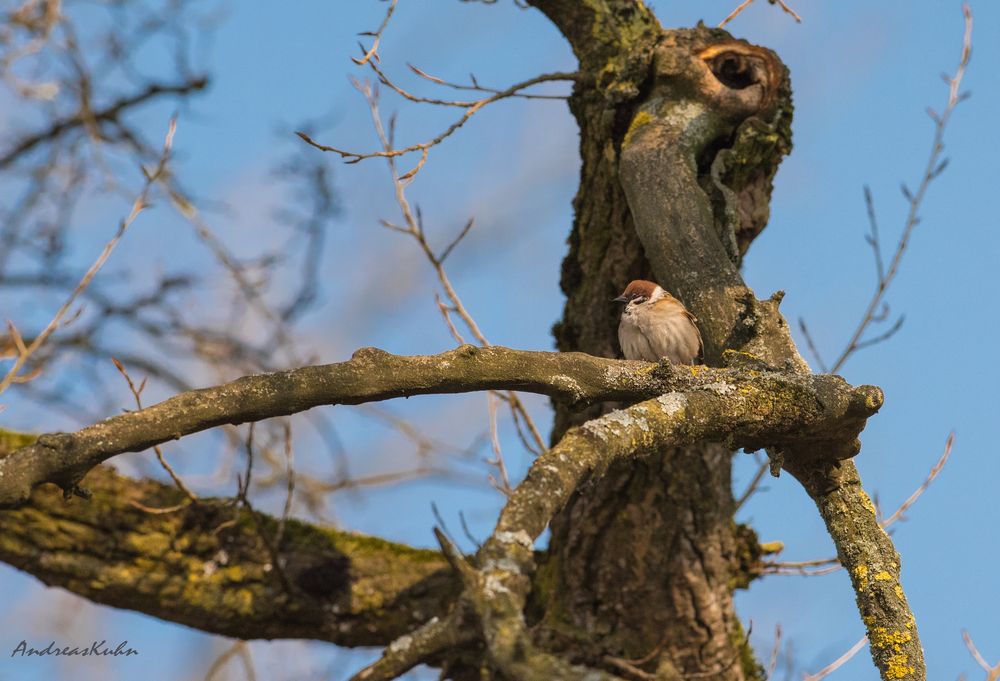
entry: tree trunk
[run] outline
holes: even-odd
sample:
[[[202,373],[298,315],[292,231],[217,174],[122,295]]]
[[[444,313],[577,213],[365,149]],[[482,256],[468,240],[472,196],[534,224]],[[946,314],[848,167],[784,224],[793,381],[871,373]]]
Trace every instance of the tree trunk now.
[[[538,637],[582,662],[598,666],[606,656],[628,660],[634,666],[670,679],[698,673],[699,678],[734,680],[763,678],[763,671],[754,660],[733,605],[733,589],[748,582],[747,565],[759,551],[754,533],[734,522],[730,451],[720,444],[666,451],[648,461],[617,463],[593,485],[577,493],[553,523],[548,555],[536,578],[535,596],[540,622]],[[646,40],[620,41],[614,59],[644,67],[632,69],[631,89],[621,83],[612,94],[597,74],[607,70],[608,52],[594,53],[570,34],[585,76],[574,92],[570,106],[580,126],[582,167],[580,187],[574,203],[575,218],[560,282],[567,299],[563,320],[553,328],[559,350],[618,357],[617,308],[609,302],[633,278],[655,279],[681,296],[697,314],[713,317],[701,326],[706,336],[707,362],[718,364],[721,347],[732,347],[733,322],[719,323],[713,309],[698,309],[697,286],[657,276],[639,237],[619,174],[623,142],[633,132],[642,109],[658,90],[653,54],[664,43],[682,44],[673,54],[695,60],[703,46],[734,42],[725,32],[701,28],[690,31],[662,31],[658,28]],[[658,191],[698,193],[697,201],[711,208],[714,240],[731,228],[736,246],[728,254],[734,266],[767,220],[771,181],[782,152],[787,152],[788,120],[784,120],[784,145],[756,158],[757,167],[744,166],[739,178],[731,171],[721,180],[738,196],[739,216],[728,215],[710,177],[718,151],[733,146],[740,120],[731,120],[707,137],[696,152],[698,186],[685,187],[668,181]],[[570,426],[595,416],[557,405],[554,441]],[[691,247],[686,268],[698,269],[700,250]],[[672,244],[677,261],[685,264],[685,244]],[[680,203],[696,199],[679,194],[663,199]],[[559,20],[553,17],[565,32],[574,25]],[[686,97],[681,88],[665,97]],[[787,87],[782,105],[790,112]]]

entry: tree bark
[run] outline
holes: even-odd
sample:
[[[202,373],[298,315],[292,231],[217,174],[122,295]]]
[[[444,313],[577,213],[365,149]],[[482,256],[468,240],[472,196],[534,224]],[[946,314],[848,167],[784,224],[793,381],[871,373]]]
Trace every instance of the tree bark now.
[[[570,104],[581,128],[581,181],[561,284],[567,300],[562,321],[554,329],[559,350],[616,355],[616,311],[604,303],[633,278],[652,278],[679,297],[700,320],[707,364],[717,364],[723,351],[742,352],[766,365],[797,373],[809,372],[778,309],[783,293],[758,301],[739,273],[740,258],[767,223],[772,180],[781,159],[791,149],[791,91],[787,71],[775,55],[715,29],[661,30],[639,0],[595,0],[574,4],[536,1],[574,46],[584,77],[578,80]],[[595,484],[577,492],[553,522],[548,561],[536,581],[541,636],[578,658],[630,658],[663,678],[755,679],[764,675],[746,643],[732,604],[732,589],[747,582],[739,578],[740,557],[753,532],[734,523],[729,454],[714,445],[700,445],[635,462],[618,462]],[[823,452],[799,453],[790,469],[816,503],[849,571],[875,661],[884,679],[924,679],[926,673],[915,625],[900,584],[898,555],[871,513],[853,461],[823,464]],[[597,415],[558,404],[554,440],[569,426]],[[868,577],[874,565],[882,583]]]
[[[732,342],[751,305],[737,269],[740,257],[766,223],[771,180],[781,157],[790,147],[788,74],[773,55],[732,40],[723,30],[663,31],[646,11],[625,12],[628,3],[604,3],[601,22],[618,26],[606,45],[594,40],[586,22],[561,18],[557,7],[538,2],[575,47],[584,74],[607,74],[609,64],[631,64],[631,68],[610,69],[617,76],[613,87],[597,78],[579,82],[570,103],[581,129],[581,181],[561,284],[567,300],[562,320],[554,329],[559,350],[618,357],[617,309],[608,303],[632,278],[653,278],[676,294],[698,315],[706,345],[706,361],[716,365],[724,348],[743,349],[747,342]],[[761,677],[733,607],[733,586],[748,582],[739,576],[743,559],[757,548],[753,532],[734,523],[730,451],[715,443],[662,452],[647,460],[616,463],[597,484],[579,492],[553,521],[549,553],[538,579],[544,635],[552,644],[591,662],[604,656],[644,660],[640,668],[669,677],[676,674],[737,681]],[[721,90],[701,52],[725,45],[765,61],[775,76],[758,86],[769,103],[732,114],[704,100],[709,84]],[[785,117],[772,145],[741,166],[716,161],[723,149],[731,158],[739,147],[736,129],[755,114]],[[628,163],[629,148],[651,122],[672,128],[648,155],[658,155],[649,165],[665,171],[650,177]],[[596,414],[558,406],[554,441],[569,426]],[[682,115],[695,104],[706,125],[693,127]],[[641,233],[635,220],[652,219],[654,228]],[[632,197],[622,185],[622,174],[632,174]],[[780,353],[754,353],[779,365]]]
[[[91,500],[67,500],[51,485],[34,490],[26,505],[0,512],[0,559],[37,577],[47,585],[61,587],[96,603],[131,609],[206,631],[239,638],[303,638],[323,640],[345,646],[384,645],[434,616],[443,616],[458,594],[459,582],[438,551],[421,550],[358,534],[321,528],[288,519],[280,547],[275,547],[282,563],[278,568],[264,538],[274,538],[279,520],[210,498],[170,513],[149,513],[132,505],[133,500],[149,507],[164,508],[185,502],[185,496],[172,486],[126,478],[103,466],[89,473],[87,481],[94,494]]]

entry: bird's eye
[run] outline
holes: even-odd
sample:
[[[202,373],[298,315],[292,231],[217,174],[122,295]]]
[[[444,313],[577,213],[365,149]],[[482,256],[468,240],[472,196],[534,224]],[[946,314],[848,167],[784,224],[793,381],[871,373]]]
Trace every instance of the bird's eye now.
[[[646,298],[643,296],[637,296],[633,298],[631,302],[634,304],[640,304],[644,302],[645,302]]]

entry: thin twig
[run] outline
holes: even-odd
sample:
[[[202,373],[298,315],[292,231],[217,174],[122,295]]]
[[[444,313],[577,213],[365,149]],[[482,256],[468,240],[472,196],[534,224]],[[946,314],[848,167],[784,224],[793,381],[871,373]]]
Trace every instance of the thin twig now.
[[[458,90],[482,92],[496,94],[502,90],[495,88],[491,88],[480,85],[474,75],[470,74],[471,84],[466,85],[450,82],[427,73],[414,65],[408,63],[407,66],[417,75],[435,84],[440,85]],[[513,96],[526,99],[557,99],[564,100],[568,97],[564,95],[542,95],[526,93],[519,93]],[[392,87],[391,83],[386,82],[386,84]]]
[[[373,42],[371,47],[367,51],[362,47],[363,58],[351,58],[354,63],[358,65],[363,65],[367,63],[371,60],[379,61],[379,57],[377,52],[380,42],[382,34],[386,28],[395,10],[398,0],[391,0],[389,7],[381,24],[377,30],[373,32],[365,32],[360,35],[370,36],[373,37]]]
[[[284,446],[284,452],[286,460],[287,492],[282,514],[279,520],[274,540],[275,546],[280,549],[287,521],[291,513],[295,487],[295,478],[294,457],[292,445],[292,434],[290,422],[286,419],[282,423]]]
[[[740,14],[752,4],[755,0],[745,0],[736,8],[720,23],[718,27],[722,28],[733,19]],[[796,22],[801,23],[802,19],[797,13],[782,0],[768,0],[769,4],[777,4],[786,13],[792,16]]]
[[[438,296],[436,302],[452,334],[460,343],[464,343],[464,339],[451,320],[450,313],[456,313],[479,344],[488,347],[490,343],[458,295],[449,278],[443,264],[444,257],[450,254],[452,246],[447,247],[441,256],[437,254],[427,240],[419,210],[414,210],[406,195],[406,184],[420,166],[405,175],[400,175],[397,166],[394,144],[395,118],[390,119],[388,132],[383,124],[379,110],[377,90],[366,83],[358,86],[368,104],[375,129],[383,148],[395,191],[395,197],[403,218],[403,227],[384,220],[381,224],[406,234],[415,240],[434,270],[446,297],[450,304],[445,305]],[[525,424],[535,443],[533,451],[544,452],[546,448],[541,435],[520,399],[512,391],[501,397],[508,402],[520,429],[520,421]],[[495,460],[501,479],[497,489],[509,488],[509,481],[498,438],[493,434]],[[452,244],[457,243],[471,228],[474,223],[470,221]],[[495,412],[491,417],[491,432],[495,425]],[[490,401],[490,409],[495,409]],[[427,158],[425,154],[420,163]]]
[[[182,83],[172,84],[155,83],[148,86],[142,91],[131,96],[120,99],[102,110],[90,113],[86,118],[101,122],[117,120],[122,113],[131,108],[162,95],[184,95],[205,89],[208,84],[207,78],[199,77]],[[0,156],[0,171],[13,163],[27,152],[44,143],[56,141],[66,133],[85,124],[85,116],[78,112],[67,118],[54,121],[47,129],[23,138],[16,146]]]
[[[198,498],[187,486],[166,460],[159,445],[154,445],[153,449],[161,466],[169,475],[175,484],[191,503],[198,504]],[[117,358],[111,357],[113,364],[125,379],[133,396],[138,409],[143,409],[141,395],[146,385],[146,379],[141,380],[140,386],[136,386],[122,363]],[[135,506],[140,507],[148,512],[148,507]]]
[[[482,542],[473,535],[468,525],[463,511],[459,510],[458,514],[463,532],[467,539],[475,546],[477,551],[481,548]]]
[[[425,158],[429,149],[439,144],[461,128],[473,116],[484,107],[497,101],[515,96],[522,90],[539,83],[558,80],[574,80],[578,77],[576,73],[557,72],[538,76],[514,85],[493,95],[473,102],[465,110],[462,116],[443,131],[430,140],[401,148],[390,148],[372,152],[355,152],[322,144],[313,140],[309,135],[302,131],[295,133],[304,141],[317,149],[338,154],[348,163],[356,163],[366,159],[379,157],[390,159],[419,151],[423,153]],[[368,96],[367,91],[372,91],[371,84],[354,81],[356,87]]]
[[[775,627],[775,640],[770,655],[766,678],[771,679],[773,678],[776,671],[782,636],[782,629],[779,622]]]
[[[865,645],[868,641],[867,635],[865,635],[839,658],[826,667],[814,674],[803,674],[803,681],[819,681],[838,669],[852,659]]]
[[[498,427],[497,429],[496,398],[494,394],[491,390],[487,395],[491,444],[494,455],[494,458],[487,462],[496,467],[499,473],[500,477],[499,481],[490,476],[490,482],[500,491],[508,497],[512,490],[505,462],[499,440]]]
[[[817,563],[830,562],[836,563],[828,567],[811,569],[806,567],[800,567],[793,565],[787,565],[783,562],[765,563],[762,567],[758,569],[758,574],[773,575],[816,576],[830,574],[840,570],[842,567],[837,559],[819,559]]]
[[[870,324],[888,312],[884,302],[885,294],[898,273],[903,258],[914,230],[920,222],[919,212],[928,189],[932,182],[943,172],[947,165],[947,159],[942,160],[944,134],[954,110],[968,95],[959,91],[971,56],[973,18],[969,4],[964,4],[962,9],[965,23],[960,61],[953,76],[945,78],[949,88],[947,104],[942,113],[938,114],[932,109],[927,110],[934,123],[934,134],[930,153],[917,191],[913,193],[903,184],[902,192],[909,205],[908,213],[896,249],[887,269],[883,265],[873,205],[870,191],[866,188],[865,197],[871,232],[867,238],[875,253],[877,270],[880,274],[875,291],[860,321],[845,348],[829,370],[836,374],[854,353],[861,348],[870,346],[893,335],[902,323],[902,317],[889,332],[876,339],[861,341]]]
[[[761,564],[759,572],[764,574],[818,576],[833,573],[842,567],[837,557],[794,562],[790,561],[768,561]],[[921,485],[902,503],[892,515],[885,519],[881,519],[881,512],[877,511],[880,526],[884,529],[905,518],[906,511],[913,506],[939,474],[949,458],[954,441],[955,433],[951,432],[947,439],[944,450]]]
[[[810,353],[823,373],[829,373],[827,366],[820,353],[817,346],[812,337],[804,318],[800,317],[798,321],[800,329],[806,341]]]
[[[120,223],[117,232],[104,247],[101,253],[84,275],[73,291],[56,313],[49,323],[17,357],[5,376],[0,382],[0,393],[4,392],[18,377],[19,373],[32,354],[36,352],[59,326],[64,317],[79,297],[85,291],[96,274],[103,266],[134,220],[149,204],[149,198],[153,185],[165,171],[176,129],[176,118],[172,118],[169,123],[161,155],[157,164],[152,170],[142,168],[146,180],[140,193],[135,200],[129,213]]]
[[[925,492],[941,471],[946,463],[950,455],[955,436],[954,430],[948,436],[943,452],[922,484],[901,504],[893,514],[880,523],[883,529],[889,528],[894,523],[904,518],[905,513],[920,497]]]
[[[769,469],[769,462],[766,461],[759,466],[753,478],[744,491],[735,503],[734,511],[739,510],[753,494],[757,491],[762,480]]]
[[[995,665],[991,665],[987,662],[973,642],[971,637],[967,631],[963,630],[962,636],[966,646],[972,656],[977,663],[988,675],[985,681],[997,681],[1000,677],[1000,661]]]
[[[438,258],[440,262],[444,262],[453,250],[469,232],[474,224],[474,218],[470,218],[460,232],[442,252]]]
[[[234,657],[239,656],[243,664],[247,681],[255,681],[256,677],[255,671],[248,643],[242,640],[237,640],[220,655],[219,655],[206,672],[205,681],[213,681],[228,661]]]

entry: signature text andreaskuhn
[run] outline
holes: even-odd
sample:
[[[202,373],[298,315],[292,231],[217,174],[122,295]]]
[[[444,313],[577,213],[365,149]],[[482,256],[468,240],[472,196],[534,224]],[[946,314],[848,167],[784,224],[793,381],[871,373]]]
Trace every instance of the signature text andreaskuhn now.
[[[73,646],[61,646],[53,641],[43,648],[36,648],[30,645],[23,639],[12,651],[11,657],[20,656],[24,657],[37,656],[41,657],[48,656],[123,656],[127,657],[140,654],[137,650],[128,646],[128,641],[123,641],[113,647],[106,640],[94,641],[89,647]]]

